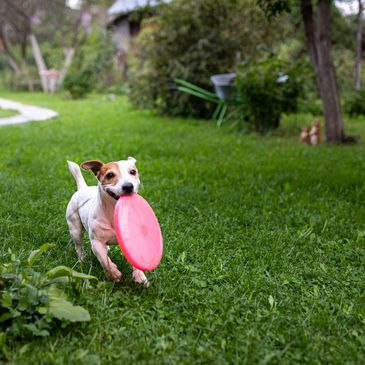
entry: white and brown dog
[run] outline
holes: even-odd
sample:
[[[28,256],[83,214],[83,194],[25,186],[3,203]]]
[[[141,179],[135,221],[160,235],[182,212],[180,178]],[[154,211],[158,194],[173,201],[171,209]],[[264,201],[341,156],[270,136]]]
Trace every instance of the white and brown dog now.
[[[137,193],[140,183],[138,172],[135,166],[136,160],[132,157],[128,157],[128,159],[104,164],[103,162],[96,160],[86,161],[80,165],[83,169],[92,171],[98,180],[98,186],[88,186],[83,177],[79,166],[75,162],[68,161],[68,165],[69,169],[76,181],[78,190],[73,195],[67,207],[66,213],[66,217],[72,239],[75,241],[75,247],[79,258],[82,262],[86,256],[83,247],[83,234],[84,228],[88,233],[90,238],[92,250],[109,277],[114,281],[119,282],[121,278],[121,273],[108,256],[108,245],[117,243],[114,228],[114,211],[116,203],[120,195]],[[150,285],[143,271],[133,268],[133,280],[146,286]]]

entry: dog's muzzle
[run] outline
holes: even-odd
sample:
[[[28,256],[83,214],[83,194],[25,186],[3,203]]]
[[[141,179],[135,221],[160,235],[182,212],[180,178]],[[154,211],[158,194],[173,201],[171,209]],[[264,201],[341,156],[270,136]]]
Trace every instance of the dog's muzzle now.
[[[129,183],[124,183],[121,188],[122,191],[121,192],[119,195],[114,192],[110,189],[105,189],[105,190],[113,199],[118,200],[121,194],[122,195],[129,195],[133,193],[134,191],[134,186],[133,184],[128,182]]]

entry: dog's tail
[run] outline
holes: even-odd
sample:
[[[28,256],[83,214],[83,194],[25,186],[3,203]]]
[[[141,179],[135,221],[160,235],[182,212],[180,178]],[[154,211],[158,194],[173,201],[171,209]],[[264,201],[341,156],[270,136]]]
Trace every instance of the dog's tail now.
[[[67,161],[69,170],[75,179],[76,181],[78,190],[79,190],[88,186],[87,185],[81,172],[80,168],[76,163],[71,161]]]

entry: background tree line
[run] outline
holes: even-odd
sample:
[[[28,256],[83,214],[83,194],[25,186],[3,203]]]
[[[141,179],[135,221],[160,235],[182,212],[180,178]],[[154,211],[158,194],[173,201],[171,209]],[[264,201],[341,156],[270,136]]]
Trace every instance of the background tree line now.
[[[217,73],[237,72],[237,98],[242,101],[240,110],[232,116],[241,123],[251,123],[258,132],[278,127],[281,113],[300,112],[324,115],[327,141],[339,144],[348,140],[344,133],[343,110],[353,115],[365,112],[363,101],[365,94],[361,86],[363,38],[363,5],[361,0],[357,0],[359,14],[345,17],[331,0],[193,0],[175,0],[147,11],[143,10],[134,15],[141,24],[141,30],[128,57],[128,77],[125,81],[113,62],[114,48],[108,32],[106,10],[113,2],[109,1],[82,0],[79,8],[70,8],[64,0],[3,0],[0,4],[0,70],[4,86],[35,88],[39,79],[43,87],[43,71],[55,68],[61,71],[64,87],[75,97],[81,97],[93,90],[128,91],[130,100],[139,107],[153,108],[163,114],[210,118],[215,107],[205,100],[177,92],[174,78],[183,79],[211,91],[210,76]],[[280,75],[290,76],[284,82]]]

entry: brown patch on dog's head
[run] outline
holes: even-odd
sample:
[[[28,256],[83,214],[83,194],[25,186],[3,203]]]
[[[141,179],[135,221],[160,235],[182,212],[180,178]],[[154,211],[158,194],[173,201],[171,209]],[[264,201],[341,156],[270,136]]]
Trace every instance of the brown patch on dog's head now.
[[[98,160],[92,160],[81,163],[81,167],[86,170],[91,170],[98,179],[102,185],[108,184],[111,185],[115,185],[118,181],[121,175],[121,173],[118,164],[115,162],[110,162],[105,164]]]
[[[121,173],[118,164],[115,162],[109,162],[111,163],[103,164],[103,165],[100,169],[97,176],[101,184],[104,185],[106,184],[113,185],[117,184],[121,176]]]

